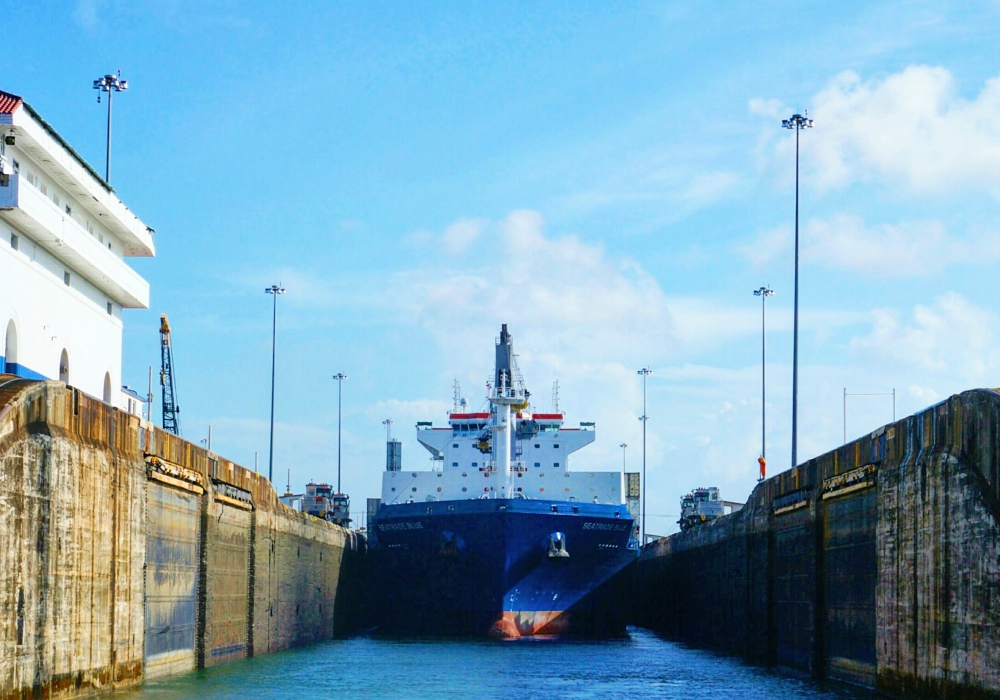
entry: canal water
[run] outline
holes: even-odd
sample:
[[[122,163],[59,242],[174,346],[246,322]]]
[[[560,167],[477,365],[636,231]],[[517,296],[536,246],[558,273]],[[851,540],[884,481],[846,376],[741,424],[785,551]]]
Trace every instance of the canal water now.
[[[469,698],[476,700],[523,698],[625,698],[693,700],[731,698],[741,700],[875,698],[873,693],[848,686],[824,685],[743,664],[737,660],[673,643],[643,629],[631,628],[626,639],[595,642],[543,640],[493,641],[404,640],[367,636],[329,642],[296,650],[266,655],[167,680],[149,682],[139,690],[114,694],[114,700],[222,700],[335,698],[339,700]]]

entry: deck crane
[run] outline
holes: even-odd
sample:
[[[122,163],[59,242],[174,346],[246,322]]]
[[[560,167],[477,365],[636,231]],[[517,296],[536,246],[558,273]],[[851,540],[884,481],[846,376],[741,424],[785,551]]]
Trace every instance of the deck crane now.
[[[162,428],[180,437],[181,432],[179,418],[179,408],[176,403],[176,394],[174,378],[170,327],[167,316],[164,314],[160,316],[161,362],[160,382],[162,387]]]

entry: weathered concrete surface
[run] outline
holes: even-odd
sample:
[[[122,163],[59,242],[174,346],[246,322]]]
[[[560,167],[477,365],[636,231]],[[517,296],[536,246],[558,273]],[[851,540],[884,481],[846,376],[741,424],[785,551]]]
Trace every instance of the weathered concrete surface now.
[[[0,698],[66,698],[133,685],[142,680],[328,638],[352,620],[353,602],[337,593],[358,584],[342,580],[340,567],[357,567],[363,545],[351,532],[283,507],[266,479],[56,382],[33,382],[0,376]]]
[[[993,390],[969,391],[759,484],[743,510],[714,523],[646,546],[634,571],[633,622],[695,644],[737,654],[753,662],[795,668],[821,678],[834,678],[866,685],[896,697],[1000,698],[1000,395]]]

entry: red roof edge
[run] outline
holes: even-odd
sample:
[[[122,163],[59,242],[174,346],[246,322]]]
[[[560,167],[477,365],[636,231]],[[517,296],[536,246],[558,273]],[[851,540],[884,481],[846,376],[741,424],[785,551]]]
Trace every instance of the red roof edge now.
[[[0,90],[0,114],[11,114],[22,105],[23,99],[19,96]]]

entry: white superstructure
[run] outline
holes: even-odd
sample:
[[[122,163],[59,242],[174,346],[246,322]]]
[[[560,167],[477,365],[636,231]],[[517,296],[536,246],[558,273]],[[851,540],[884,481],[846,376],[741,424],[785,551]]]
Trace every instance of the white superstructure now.
[[[0,370],[30,378],[59,379],[109,403],[127,409],[128,395],[121,392],[122,312],[123,308],[149,308],[149,284],[124,262],[126,257],[152,257],[155,253],[151,230],[117,198],[113,190],[22,98],[0,91],[0,312]]]
[[[490,410],[485,412],[466,412],[457,395],[455,410],[449,414],[449,427],[435,428],[427,422],[417,424],[417,439],[433,456],[434,468],[430,471],[386,471],[383,476],[382,500],[383,504],[461,500],[476,498],[525,498],[545,500],[613,504],[623,503],[623,476],[621,472],[570,472],[569,455],[595,440],[594,423],[581,423],[579,428],[564,428],[564,413],[531,413],[529,398],[515,360],[511,338],[504,324],[497,346],[496,368],[488,396]]]

